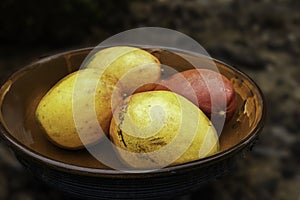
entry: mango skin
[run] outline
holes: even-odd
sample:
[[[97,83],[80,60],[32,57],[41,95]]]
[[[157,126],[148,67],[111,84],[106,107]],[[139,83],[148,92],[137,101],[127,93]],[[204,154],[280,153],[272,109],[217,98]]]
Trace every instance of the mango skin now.
[[[150,91],[134,94],[127,98],[118,106],[114,112],[113,118],[111,122],[109,135],[111,140],[117,148],[117,152],[122,161],[128,166],[134,169],[148,169],[167,166],[165,165],[176,165],[196,160],[217,153],[219,149],[218,136],[213,126],[207,117],[201,110],[188,100],[181,96],[172,92],[166,91]]]
[[[159,81],[161,74],[161,68],[159,60],[154,56],[146,51],[139,48],[127,46],[116,46],[101,50],[94,55],[92,57],[85,67],[90,68],[99,69],[103,72],[103,76],[108,75],[115,78],[116,81],[112,84],[119,85],[122,89],[122,95],[131,95],[132,93],[153,90],[157,81]]]
[[[97,116],[96,122],[99,123],[105,134],[108,134],[109,127],[112,114],[112,107],[122,100],[120,90],[111,83],[113,78],[108,76],[104,76],[99,81],[99,70],[89,69],[84,69],[72,73],[65,77],[49,90],[41,100],[36,110],[36,119],[45,132],[48,139],[56,145],[66,149],[79,149],[99,141],[105,135],[98,131],[98,124],[95,123],[93,112],[95,112]],[[81,139],[78,134],[78,128],[82,132],[84,132],[84,140]],[[77,113],[74,113],[73,103],[76,103],[76,107]],[[73,114],[77,114],[78,119],[75,121]],[[94,107],[92,107],[93,101],[94,99]],[[95,91],[91,89],[95,87]],[[75,88],[77,92],[73,92]],[[73,101],[75,97],[76,102]],[[112,100],[112,94],[114,97]]]
[[[193,102],[196,105],[210,118],[212,113],[216,113],[220,116],[225,116],[226,121],[229,121],[233,116],[237,107],[237,102],[234,88],[230,81],[224,76],[214,71],[207,69],[191,69],[176,74],[166,79],[161,81],[155,88],[155,90],[167,90],[172,91],[181,95]],[[212,98],[214,102],[214,110],[212,110]]]

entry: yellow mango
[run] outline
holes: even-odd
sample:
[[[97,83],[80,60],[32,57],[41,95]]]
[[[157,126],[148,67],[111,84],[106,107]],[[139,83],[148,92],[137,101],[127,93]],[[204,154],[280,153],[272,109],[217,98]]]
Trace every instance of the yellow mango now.
[[[86,145],[92,144],[100,140],[104,135],[99,129],[99,125],[105,134],[108,133],[110,122],[112,115],[112,107],[121,101],[121,94],[119,88],[115,87],[111,82],[114,82],[112,77],[108,76],[104,76],[99,80],[99,70],[91,69],[84,69],[72,73],[62,79],[54,86],[47,93],[41,100],[36,110],[36,119],[44,130],[49,140],[58,146],[69,149],[78,149]],[[112,95],[114,91],[116,95]],[[79,131],[81,134],[79,137]]]
[[[146,51],[139,48],[126,46],[116,46],[101,50],[93,55],[90,60],[86,65],[87,68],[92,68],[99,69],[103,70],[103,76],[108,75],[114,77],[116,81],[113,84],[117,85],[118,84],[122,86],[122,93],[125,95],[129,95],[135,92],[139,92],[146,91],[154,89],[155,84],[151,84],[156,82],[160,79],[161,73],[161,69],[159,60],[151,54]]]
[[[140,169],[148,169],[167,166],[168,165],[175,165],[196,160],[213,154],[217,152],[219,147],[218,136],[215,129],[210,121],[202,111],[191,102],[185,98],[179,95],[169,91],[150,91],[134,94],[127,98],[120,104],[119,104],[114,112],[110,127],[109,135],[112,141],[115,145],[117,149],[117,153],[123,162],[130,167]]]

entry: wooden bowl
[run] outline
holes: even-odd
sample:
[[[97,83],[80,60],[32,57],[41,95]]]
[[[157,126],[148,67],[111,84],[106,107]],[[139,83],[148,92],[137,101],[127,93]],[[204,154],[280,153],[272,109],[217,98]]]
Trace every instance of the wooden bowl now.
[[[246,75],[240,71],[219,61],[182,52],[175,54],[170,51],[155,49],[146,49],[158,57],[162,63],[175,68],[180,71],[192,68],[191,64],[179,55],[184,55],[196,62],[204,62],[216,64],[220,72],[228,78],[233,84],[237,94],[238,106],[236,113],[230,121],[226,123],[220,138],[220,152],[212,156],[195,161],[150,172],[136,173],[131,173],[115,170],[106,166],[93,157],[87,150],[69,151],[56,147],[46,139],[43,132],[37,124],[34,117],[35,110],[41,98],[55,83],[68,74],[78,69],[92,48],[86,48],[62,53],[41,59],[23,68],[10,77],[0,89],[0,118],[1,136],[15,153],[20,162],[34,175],[49,184],[74,196],[86,199],[109,199],[113,198],[122,199],[151,199],[176,196],[186,193],[198,188],[201,184],[220,176],[229,171],[247,150],[251,149],[263,126],[265,111],[265,107],[262,93],[255,83]]]

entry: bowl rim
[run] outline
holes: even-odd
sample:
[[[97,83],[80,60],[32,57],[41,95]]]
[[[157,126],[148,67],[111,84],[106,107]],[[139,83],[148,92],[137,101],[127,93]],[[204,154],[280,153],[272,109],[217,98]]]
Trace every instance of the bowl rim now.
[[[10,83],[20,77],[36,63],[41,62],[70,53],[76,53],[82,51],[91,51],[95,47],[88,47],[65,51],[48,56],[45,56],[28,64],[14,73],[6,80],[5,79],[0,88],[0,139],[3,139],[8,146],[14,151],[28,157],[36,162],[46,165],[54,169],[71,173],[88,174],[94,176],[128,176],[136,178],[140,177],[140,175],[146,175],[150,176],[157,175],[163,175],[171,173],[175,173],[196,167],[201,168],[212,164],[231,156],[245,148],[253,142],[257,138],[265,123],[266,117],[266,105],[265,98],[260,88],[253,80],[253,79],[239,69],[229,65],[224,62],[214,58],[208,57],[208,58],[238,73],[249,81],[257,91],[261,101],[262,113],[257,123],[257,126],[244,138],[238,143],[225,150],[210,156],[186,163],[173,166],[169,166],[151,171],[134,171],[134,173],[112,169],[103,169],[79,166],[55,160],[47,157],[42,154],[31,149],[14,138],[10,133],[4,122],[1,109],[4,98],[8,90],[6,87],[10,87]],[[186,52],[188,53],[193,54],[193,52]],[[185,52],[187,51],[180,51]]]

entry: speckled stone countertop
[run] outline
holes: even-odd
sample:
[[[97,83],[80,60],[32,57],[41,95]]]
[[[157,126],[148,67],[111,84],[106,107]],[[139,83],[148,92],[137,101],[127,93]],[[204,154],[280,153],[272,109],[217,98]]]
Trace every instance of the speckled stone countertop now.
[[[219,0],[209,1],[185,1],[157,0],[150,3],[142,3],[134,0],[130,5],[130,28],[137,26],[164,26],[181,31],[191,36],[204,46],[213,57],[235,66],[250,76],[260,87],[265,95],[268,111],[266,124],[257,143],[252,151],[247,154],[238,164],[237,168],[225,176],[204,185],[198,190],[176,199],[188,200],[197,199],[250,200],[254,199],[279,200],[300,200],[300,48],[300,16],[298,12],[300,5],[297,1],[257,1],[251,3],[244,1]],[[14,157],[8,148],[0,141],[0,200],[24,200],[47,199],[51,200],[70,199],[66,195],[36,181],[24,169]],[[23,47],[15,51],[18,46],[12,47],[1,47],[1,52],[6,52],[0,56],[0,77],[1,83],[12,73],[41,55],[54,53],[52,49],[45,48]],[[153,12],[157,13],[150,18],[143,17]],[[63,49],[55,49],[54,51],[60,51]]]

